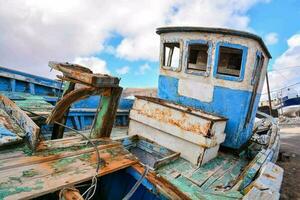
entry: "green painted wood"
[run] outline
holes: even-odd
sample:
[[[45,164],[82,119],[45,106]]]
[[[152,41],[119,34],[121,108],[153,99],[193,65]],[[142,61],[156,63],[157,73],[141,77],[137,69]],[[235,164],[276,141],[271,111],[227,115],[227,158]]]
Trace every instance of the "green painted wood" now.
[[[230,154],[223,154],[223,153],[218,156],[209,162],[199,167],[193,165],[184,159],[180,158],[162,167],[157,170],[158,174],[162,176],[175,186],[186,194],[192,199],[239,199],[243,196],[241,192],[237,189],[229,190],[228,186],[232,187],[236,179],[241,175],[243,168],[247,165],[249,161],[244,158],[235,156]]]
[[[114,88],[110,88],[105,91],[101,98],[100,104],[99,105],[97,115],[96,115],[91,133],[91,138],[93,138],[110,137],[117,110],[120,97],[122,92],[122,88],[120,87],[116,87]]]
[[[260,169],[270,153],[270,150],[261,150],[252,161],[250,164],[250,167],[247,169],[246,170],[244,174],[243,173],[243,178],[240,184],[239,189],[240,190],[242,190],[246,188],[252,181]]]
[[[209,187],[210,189],[215,190],[224,190],[229,189],[233,187],[235,182],[234,182],[242,172],[242,171],[244,168],[248,163],[248,161],[246,160],[241,159],[233,165],[233,167],[225,173],[224,174],[223,176],[213,182]]]

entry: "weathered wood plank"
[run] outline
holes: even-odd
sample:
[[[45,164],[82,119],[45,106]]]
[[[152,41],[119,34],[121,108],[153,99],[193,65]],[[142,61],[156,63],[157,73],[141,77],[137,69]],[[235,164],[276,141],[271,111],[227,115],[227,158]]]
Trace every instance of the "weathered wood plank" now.
[[[116,88],[111,88],[106,90],[102,95],[101,100],[101,102],[98,108],[99,111],[95,117],[94,122],[94,124],[91,133],[91,138],[95,138],[110,137],[110,136],[115,119],[119,102],[120,97],[122,92],[122,88],[120,87],[114,87]]]
[[[40,128],[32,121],[30,117],[26,115],[24,111],[23,111],[12,101],[3,95],[0,94],[0,98],[1,104],[0,102],[0,107],[8,113],[23,130],[24,131],[24,135],[20,135],[20,137],[25,137],[26,140],[32,150],[36,150],[35,149],[39,141]]]
[[[63,138],[63,134],[65,129],[65,127],[60,125],[56,123],[53,125],[52,136],[51,134],[51,139],[54,139]],[[67,82],[67,84],[66,88],[65,88],[63,93],[63,97],[71,92],[75,89],[75,83],[69,82]],[[65,125],[67,120],[68,114],[70,109],[70,105],[69,105],[63,114],[64,115],[60,118],[55,120],[58,122]]]
[[[96,152],[91,152],[78,155],[31,165],[28,165],[12,169],[8,169],[1,171],[0,195],[6,199],[25,199],[37,197],[47,193],[57,191],[63,188],[89,180],[95,175],[96,163],[97,163]],[[100,151],[100,156],[101,160],[100,165],[100,170],[97,176],[102,176],[135,164],[138,161],[127,151],[121,147],[115,147],[113,148],[105,149]]]
[[[68,137],[60,139],[54,140],[47,140],[41,141],[37,147],[36,151],[51,150],[71,147],[78,146],[83,146],[91,147],[91,145],[86,139],[81,136],[71,136],[73,137]],[[113,141],[109,138],[103,138],[99,139],[90,139],[90,141],[102,146],[102,148],[106,147],[106,145],[120,145],[120,142],[114,141]],[[88,133],[84,133],[82,134],[86,134]]]
[[[100,88],[107,87],[118,87],[120,79],[116,77],[114,77],[104,74],[93,74],[90,70],[79,65],[66,63],[62,63],[52,62],[50,60],[49,65],[50,67],[57,70],[62,72],[63,73],[65,77],[79,81],[80,83]]]
[[[56,89],[61,89],[60,83],[57,82],[53,80],[42,77],[35,76],[31,77],[28,77],[33,75],[29,74],[20,75],[22,74],[16,74],[16,72],[19,73],[23,73],[18,71],[17,71],[0,67],[0,75],[3,77],[9,78],[15,82],[15,80],[19,80],[28,83],[32,83],[38,85],[55,88]],[[15,84],[12,88],[12,91],[16,90],[15,89]],[[3,71],[3,69],[6,70],[11,71],[13,72],[7,72]]]
[[[240,176],[237,180],[237,183],[235,187],[239,187],[239,190],[242,190],[249,185],[260,169],[270,153],[271,153],[271,151],[270,149],[266,150],[263,149],[257,154],[255,158],[251,161],[247,167]]]
[[[62,118],[64,114],[69,108],[71,104],[81,99],[87,98],[88,96],[100,94],[103,92],[103,89],[97,89],[93,87],[86,87],[82,88],[76,89],[66,94],[60,101],[59,100],[49,116],[46,121],[46,123],[53,123],[53,122]]]
[[[257,178],[246,188],[245,188],[243,192],[247,193],[246,194],[255,188],[259,189],[260,191],[264,191],[273,197],[269,199],[277,199],[274,197],[279,197],[280,195],[279,193],[283,177],[283,169],[277,165],[271,162],[266,162],[261,169]]]
[[[149,171],[146,176],[147,180],[151,182],[154,186],[155,185],[157,190],[171,199],[176,200],[187,200],[192,199],[189,197],[181,191],[176,187],[169,183],[167,180],[160,176],[157,176],[154,172],[150,171]],[[144,171],[145,170],[144,167],[139,164],[136,164],[132,166],[138,173],[142,174]]]
[[[1,151],[0,156],[0,164],[2,159],[3,160],[7,159],[20,157],[25,156],[25,153],[23,151],[19,150],[13,150],[13,151],[9,149],[5,149],[7,150],[2,151],[4,150]]]
[[[25,165],[29,165],[46,162],[69,157],[91,152],[95,151],[96,150],[92,147],[91,147],[86,144],[80,144],[82,145],[78,145],[61,148],[47,149],[46,149],[42,151],[38,151],[33,154],[33,156],[31,151],[25,151],[25,156],[16,158],[15,157],[6,159],[0,161],[0,171],[8,169],[20,167]],[[102,145],[97,144],[97,141],[93,141],[95,142],[99,150],[101,150],[109,148],[121,146],[121,145],[117,143]]]

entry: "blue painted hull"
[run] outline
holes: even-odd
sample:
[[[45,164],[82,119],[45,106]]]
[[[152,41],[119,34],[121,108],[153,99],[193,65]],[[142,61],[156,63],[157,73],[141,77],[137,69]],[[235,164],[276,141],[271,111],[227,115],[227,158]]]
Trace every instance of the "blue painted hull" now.
[[[133,186],[136,182],[140,176],[132,167],[126,169],[115,172],[101,177],[97,189],[96,193],[97,199],[112,200],[123,199]],[[156,192],[154,186],[145,179],[130,199],[131,200],[154,200],[165,199],[157,194],[155,194]]]
[[[282,107],[292,106],[296,105],[300,105],[300,97],[295,97],[293,98],[289,98],[291,99],[285,98],[283,100],[283,104],[282,102],[283,106]]]
[[[178,94],[178,83],[179,79],[167,76],[161,75],[159,77],[159,83],[158,96],[163,99],[177,103],[183,105],[188,106],[208,112],[223,116],[230,116],[227,122],[225,131],[226,135],[225,142],[221,144],[229,148],[238,149],[248,141],[252,134],[252,130],[254,123],[255,114],[258,108],[258,103],[260,98],[260,94],[256,96],[253,109],[251,113],[251,118],[248,124],[246,124],[246,116],[249,111],[249,106],[252,93],[247,91],[236,90],[220,87],[215,86],[213,96],[213,101],[209,103],[200,101],[189,97],[182,96]],[[222,105],[228,105],[225,107]]]

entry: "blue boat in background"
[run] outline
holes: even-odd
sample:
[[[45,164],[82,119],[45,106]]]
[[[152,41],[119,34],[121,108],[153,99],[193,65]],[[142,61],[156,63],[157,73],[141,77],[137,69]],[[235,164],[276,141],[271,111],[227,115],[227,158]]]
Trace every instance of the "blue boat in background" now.
[[[279,113],[287,117],[299,117],[300,115],[300,97],[299,93],[295,90],[292,91],[289,87],[286,92],[281,91],[278,95],[282,97],[280,98],[279,99],[279,103],[277,106]]]
[[[21,108],[26,111],[47,115],[52,109],[61,97],[63,93],[64,86],[62,82],[31,74],[3,67],[0,67],[0,92],[12,100]],[[90,129],[100,100],[100,96],[91,96],[86,99],[81,100],[73,104],[68,115],[66,125],[77,130],[85,130]],[[119,106],[115,122],[115,126],[128,126],[128,119],[129,111],[133,104],[133,99],[127,98],[120,98]],[[53,128],[42,124],[42,128],[48,132]]]

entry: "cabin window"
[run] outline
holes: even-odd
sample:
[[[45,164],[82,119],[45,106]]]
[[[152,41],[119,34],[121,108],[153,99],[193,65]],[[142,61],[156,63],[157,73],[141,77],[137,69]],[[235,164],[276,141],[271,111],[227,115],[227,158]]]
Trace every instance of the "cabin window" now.
[[[207,67],[208,55],[208,45],[204,44],[190,44],[188,50],[189,48],[188,55],[188,64],[187,68],[189,69],[201,71],[206,71]]]
[[[163,66],[173,70],[179,70],[180,64],[180,44],[179,42],[176,42],[172,43],[164,43],[164,51],[163,62]]]
[[[245,64],[247,55],[247,47],[235,44],[225,43],[221,42],[217,44],[216,51],[215,64],[215,68],[214,73],[215,77],[220,78],[227,80],[237,81],[241,81],[243,80]]]
[[[186,64],[185,72],[189,74],[205,76],[209,75],[211,59],[211,50],[212,44],[210,41],[200,40],[189,40],[191,41],[187,41],[187,54],[185,62]]]
[[[218,69],[217,73],[221,74],[234,76],[239,77],[241,68],[242,54],[242,50],[238,49],[231,48],[227,47],[220,47],[219,52]]]

